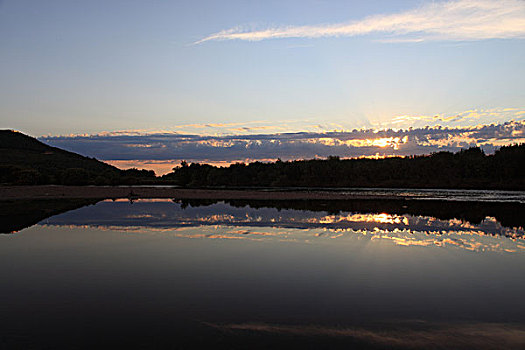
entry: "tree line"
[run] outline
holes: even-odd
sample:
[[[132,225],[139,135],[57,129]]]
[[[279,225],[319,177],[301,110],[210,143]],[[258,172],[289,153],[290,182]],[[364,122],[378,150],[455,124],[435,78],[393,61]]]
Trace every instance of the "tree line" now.
[[[492,155],[487,155],[478,146],[456,152],[439,152],[428,155],[379,159],[344,159],[334,156],[323,159],[284,161],[279,160],[271,163],[253,162],[248,164],[236,163],[226,167],[218,167],[206,164],[193,163],[189,164],[183,161],[180,166],[175,167],[171,173],[164,175],[162,179],[183,187],[384,187],[429,188],[500,189],[525,189],[525,179],[523,168],[525,161],[525,143],[501,147]]]
[[[136,169],[121,170],[98,160],[44,144],[32,137],[10,130],[0,130],[0,184],[31,185],[39,184],[94,185],[169,184],[185,187],[389,187],[416,188],[517,189],[525,190],[525,177],[522,169],[525,163],[525,144],[503,146],[490,156],[477,147],[462,150],[456,153],[448,152],[439,152],[428,155],[379,159],[341,159],[335,156],[319,159],[269,162],[236,163],[226,167],[218,167],[207,164],[181,162],[171,173],[158,178],[152,170]]]
[[[91,170],[79,167],[56,169],[53,172],[48,169],[23,167],[16,165],[5,164],[7,165],[0,165],[0,184],[21,185],[40,185],[47,184],[70,185],[127,185],[155,183],[158,179],[153,170],[138,169],[134,168],[125,170],[111,170],[105,169],[101,171]]]

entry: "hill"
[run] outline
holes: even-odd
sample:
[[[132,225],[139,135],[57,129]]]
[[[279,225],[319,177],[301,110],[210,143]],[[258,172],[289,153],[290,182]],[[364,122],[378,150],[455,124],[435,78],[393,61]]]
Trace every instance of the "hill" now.
[[[443,188],[466,189],[498,189],[525,190],[525,178],[522,168],[525,163],[525,144],[504,146],[491,155],[486,155],[481,149],[476,147],[462,150],[456,153],[440,152],[429,155],[380,159],[341,159],[337,157],[318,159],[268,163],[254,162],[249,164],[239,163],[233,164],[228,167],[217,167],[206,164],[193,163],[189,165],[184,161],[173,172],[162,177],[156,177],[153,171],[133,169],[121,170],[98,160],[46,145],[34,138],[12,130],[0,130],[0,184],[16,184],[109,185],[132,184],[172,184],[186,187],[340,187]]]
[[[70,185],[93,184],[116,184],[129,182],[130,178],[129,173],[143,175],[143,171],[135,170],[124,171],[93,158],[86,157],[54,147],[49,146],[25,134],[11,130],[0,130],[0,183],[17,184],[57,184]],[[155,173],[146,172],[147,176],[151,177]]]

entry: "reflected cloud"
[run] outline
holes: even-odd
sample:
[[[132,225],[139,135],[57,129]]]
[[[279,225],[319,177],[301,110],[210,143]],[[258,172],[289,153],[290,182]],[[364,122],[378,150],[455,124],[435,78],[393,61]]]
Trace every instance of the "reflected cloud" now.
[[[128,202],[107,200],[95,205],[59,215],[48,219],[41,223],[46,225],[76,227],[90,227],[106,230],[132,232],[143,234],[162,234],[177,237],[203,239],[269,240],[276,239],[283,241],[323,244],[333,241],[349,242],[357,238],[387,242],[400,246],[440,247],[459,248],[479,252],[489,251],[504,252],[525,252],[525,231],[523,227],[505,227],[493,217],[485,217],[481,222],[476,224],[455,218],[446,220],[428,216],[405,215],[384,213],[367,213],[343,212],[336,214],[331,214],[321,211],[295,210],[291,209],[236,207],[223,203],[218,203],[195,207],[167,200],[139,200],[132,204]]]

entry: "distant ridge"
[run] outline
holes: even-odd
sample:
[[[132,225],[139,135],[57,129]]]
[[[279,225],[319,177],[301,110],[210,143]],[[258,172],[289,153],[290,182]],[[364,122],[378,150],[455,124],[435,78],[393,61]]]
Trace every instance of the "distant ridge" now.
[[[122,183],[125,179],[127,172],[100,161],[58,148],[46,145],[35,138],[13,130],[0,130],[0,183],[9,184],[58,184],[71,185],[94,184],[102,185]]]

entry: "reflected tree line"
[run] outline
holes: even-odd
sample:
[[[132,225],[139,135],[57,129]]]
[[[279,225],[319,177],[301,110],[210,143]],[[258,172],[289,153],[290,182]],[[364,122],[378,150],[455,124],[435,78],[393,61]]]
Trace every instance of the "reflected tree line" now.
[[[253,162],[248,164],[240,163],[233,164],[228,167],[218,167],[205,164],[183,162],[162,178],[180,186],[189,187],[223,186],[228,187],[258,186],[265,187],[388,187],[419,188],[506,189],[525,189],[525,178],[522,168],[525,163],[525,144],[503,146],[492,155],[487,155],[479,148],[471,148],[454,153],[448,152],[440,152],[429,155],[378,159],[343,159],[333,156],[323,159],[284,161],[279,160],[272,163]]]
[[[201,199],[184,199],[179,201],[182,208],[191,207],[207,206],[222,202],[240,208],[248,206],[255,209],[266,208],[301,210],[317,212],[325,212],[330,215],[338,215],[344,212],[350,213],[373,214],[385,213],[393,215],[405,215],[433,217],[442,220],[458,219],[473,224],[479,224],[487,217],[494,217],[503,227],[525,227],[525,218],[523,214],[525,210],[525,204],[513,202],[488,202],[476,201],[472,202],[436,200],[372,199],[330,200],[247,200],[241,199],[223,200]]]
[[[248,207],[255,209],[267,208],[300,210],[315,212],[325,212],[330,215],[337,215],[343,213],[377,214],[384,213],[395,215],[407,215],[432,217],[442,220],[457,219],[479,225],[486,217],[494,217],[503,227],[525,227],[525,204],[512,202],[468,202],[433,200],[378,199],[326,200],[244,200],[240,199],[228,200],[198,199],[174,199],[173,201],[180,204],[182,208],[208,206],[222,202],[237,208]],[[101,199],[44,199],[40,200],[22,200],[0,201],[0,233],[13,233],[43,221],[47,218],[72,210],[97,203]]]

